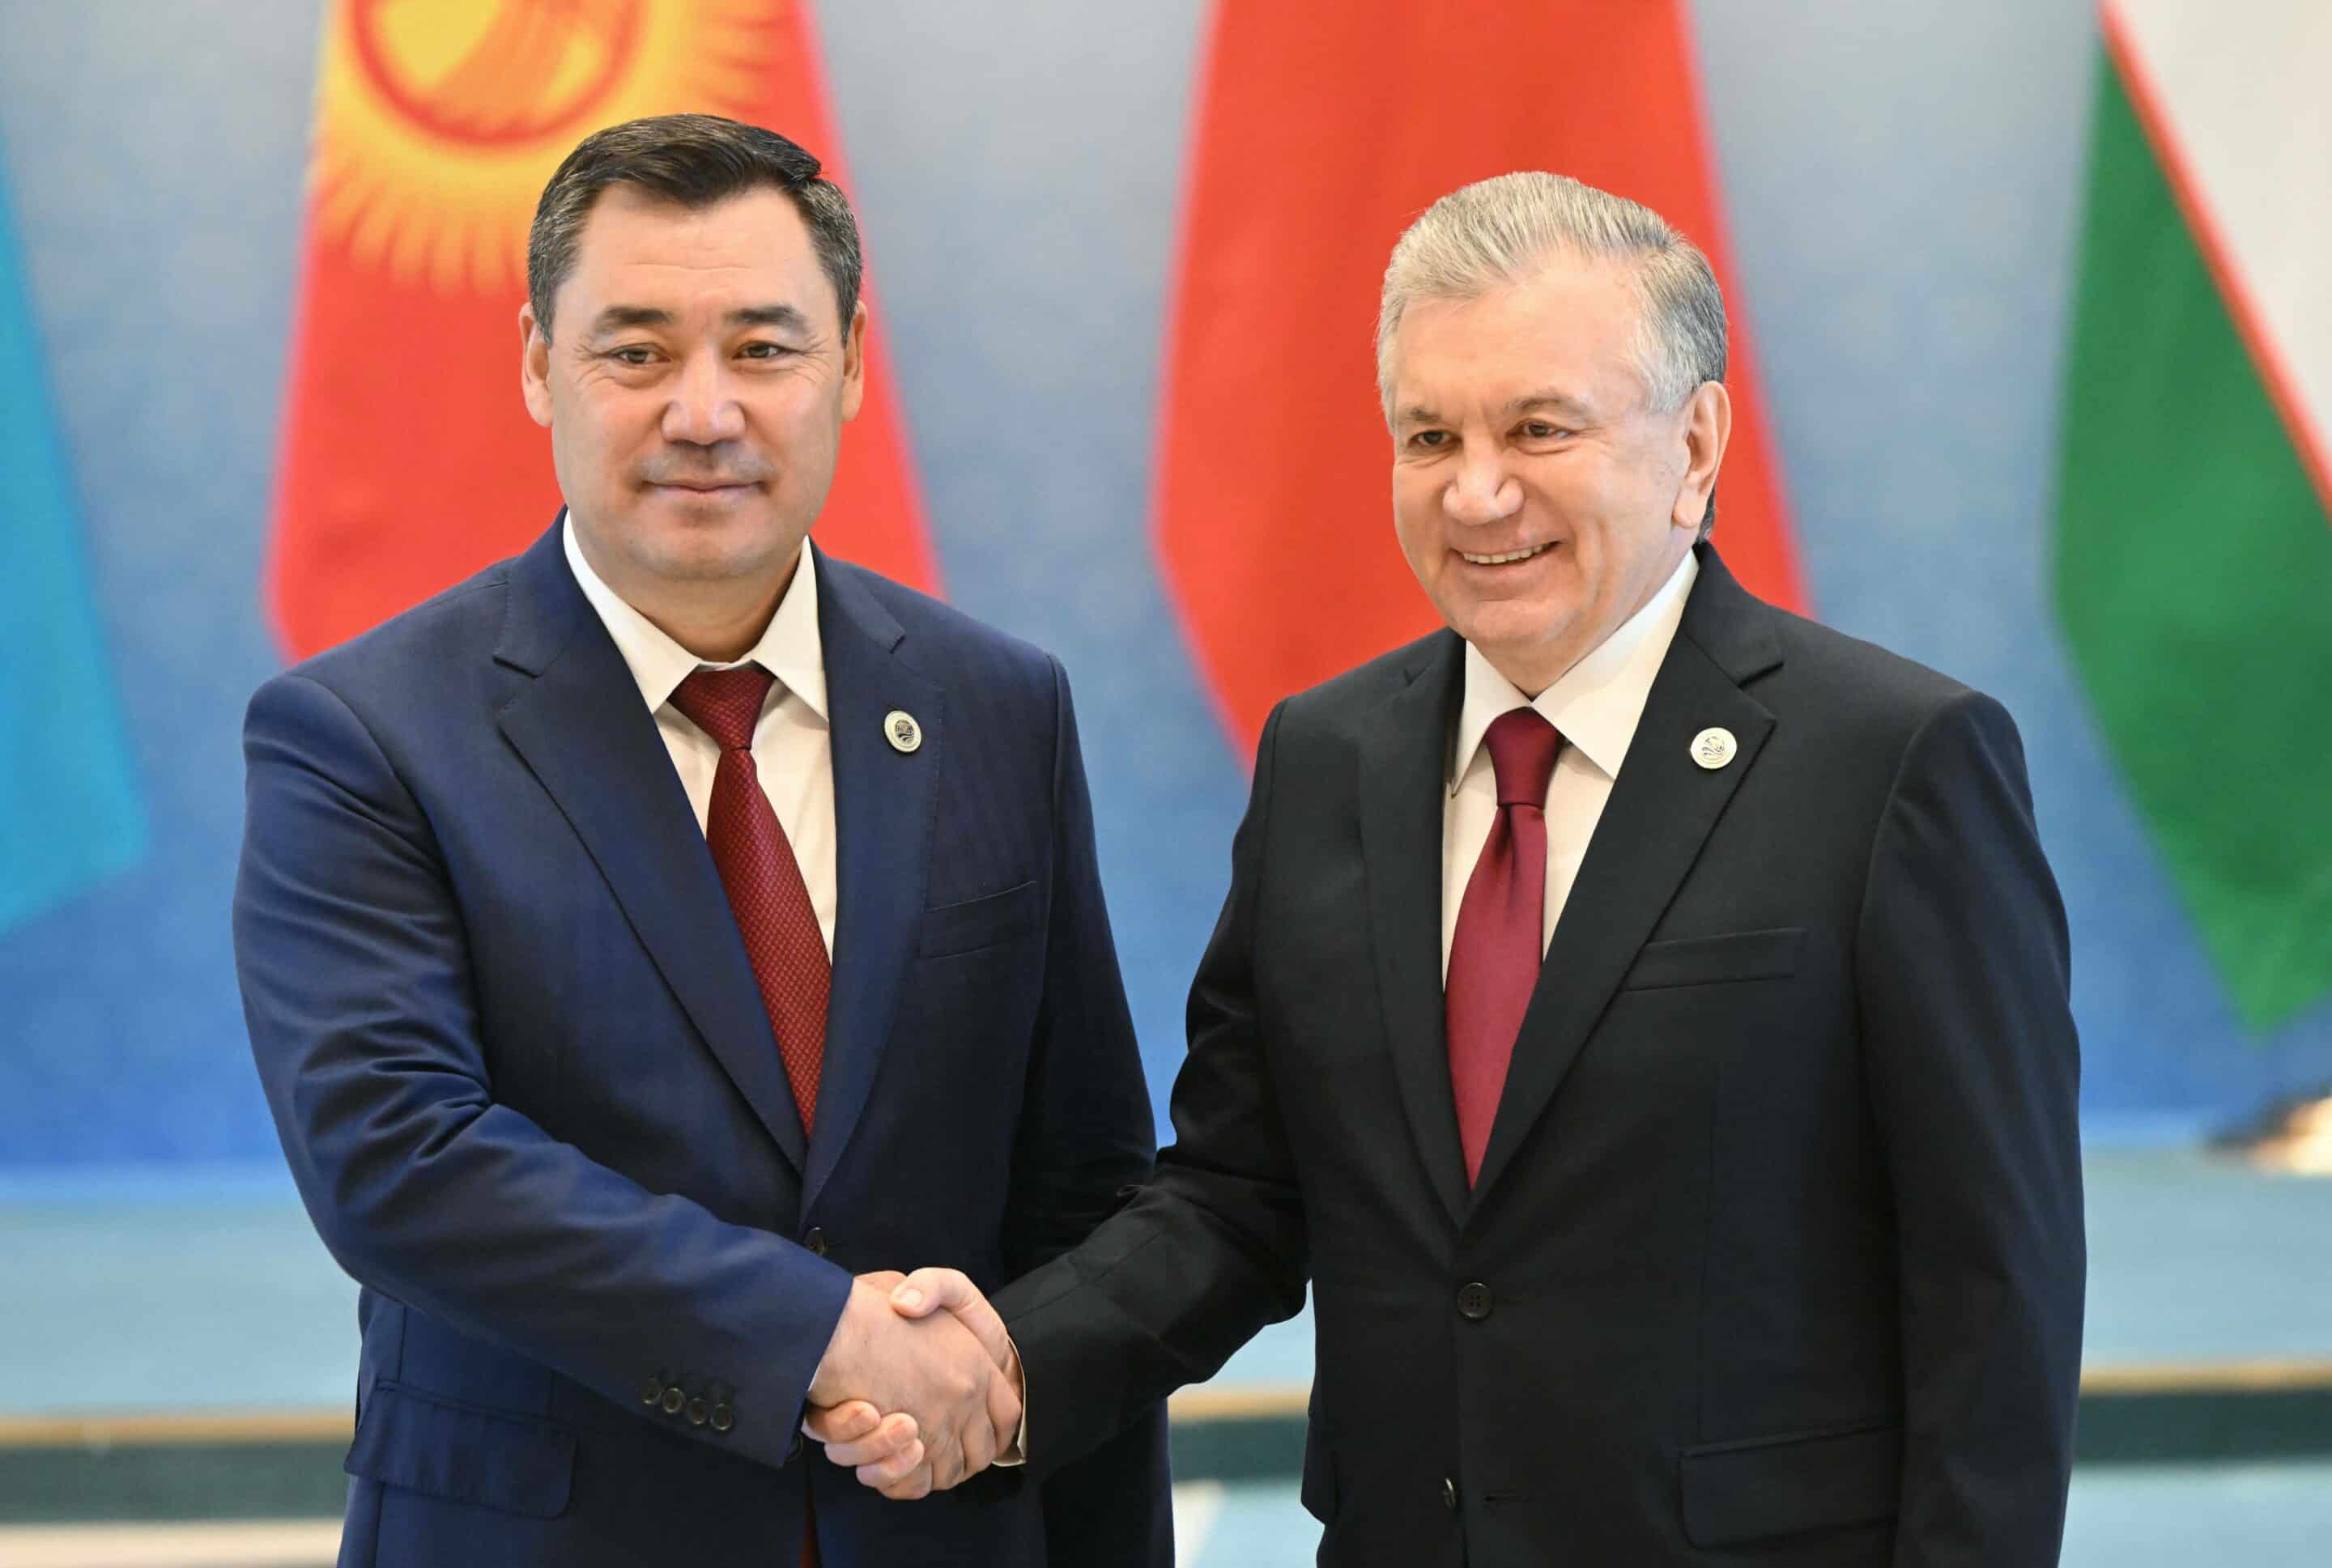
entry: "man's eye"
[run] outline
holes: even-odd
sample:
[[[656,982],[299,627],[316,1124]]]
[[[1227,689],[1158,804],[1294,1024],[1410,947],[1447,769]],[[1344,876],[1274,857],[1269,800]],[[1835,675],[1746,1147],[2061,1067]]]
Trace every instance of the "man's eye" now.
[[[654,350],[638,345],[618,348],[609,351],[608,357],[627,366],[643,366],[650,363],[654,356]]]
[[[1561,428],[1544,421],[1532,421],[1525,423],[1523,431],[1529,439],[1539,440],[1552,439],[1564,432]]]
[[[1426,450],[1435,450],[1446,445],[1449,432],[1437,430],[1417,432],[1410,439],[1410,445]]]
[[[785,345],[765,341],[753,341],[743,345],[740,351],[743,357],[766,360],[780,358],[792,351]]]

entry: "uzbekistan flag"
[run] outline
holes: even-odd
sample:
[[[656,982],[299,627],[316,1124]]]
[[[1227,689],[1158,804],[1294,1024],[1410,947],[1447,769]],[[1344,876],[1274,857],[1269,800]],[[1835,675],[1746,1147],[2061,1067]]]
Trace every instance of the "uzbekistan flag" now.
[[[807,146],[846,188],[809,16],[802,0],[334,0],[324,31],[300,313],[294,332],[268,596],[293,658],[344,640],[527,544],[547,525],[559,501],[547,441],[520,401],[517,312],[524,299],[524,247],[533,205],[556,165],[590,130],[642,116],[705,110],[773,128]],[[865,407],[849,431],[817,537],[832,552],[932,592],[937,576],[879,335],[871,342]]]
[[[2324,82],[2332,71],[2332,8],[2320,0],[2260,0],[2231,8],[2197,0],[2108,0],[2069,360],[2057,513],[2056,596],[2065,634],[2107,740],[2241,1019],[2257,1030],[2280,1023],[2332,989],[2332,812],[2326,811],[2325,746],[2332,733],[2332,147]]]
[[[1793,609],[1803,603],[1745,309],[1730,269],[1681,0],[1219,0],[1201,85],[1165,370],[1155,528],[1166,577],[1236,746],[1247,753],[1275,701],[1432,629],[1437,620],[1393,539],[1390,498],[1391,449],[1376,393],[1372,336],[1383,270],[1398,234],[1432,202],[1462,184],[1523,168],[1559,172],[1645,204],[1671,220],[1708,253],[1728,294],[1735,427],[1720,484],[1716,544],[1752,591]]]

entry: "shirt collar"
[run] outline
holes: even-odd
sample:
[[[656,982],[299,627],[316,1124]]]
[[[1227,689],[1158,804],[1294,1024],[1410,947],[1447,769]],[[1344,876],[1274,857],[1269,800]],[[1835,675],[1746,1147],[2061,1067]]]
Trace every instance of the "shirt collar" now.
[[[581,553],[570,518],[562,527],[565,556],[576,581],[607,628],[651,712],[662,708],[683,679],[706,662],[687,651],[606,584]],[[827,717],[814,548],[806,538],[792,580],[758,641],[741,659],[715,668],[758,663],[823,720]]]
[[[1525,697],[1469,641],[1466,648],[1464,698],[1447,783],[1453,794],[1468,772],[1491,723],[1511,709],[1530,706],[1550,721],[1572,747],[1610,779],[1616,779],[1656,677],[1671,643],[1697,570],[1696,556],[1688,551],[1668,580],[1643,607],[1534,700]]]

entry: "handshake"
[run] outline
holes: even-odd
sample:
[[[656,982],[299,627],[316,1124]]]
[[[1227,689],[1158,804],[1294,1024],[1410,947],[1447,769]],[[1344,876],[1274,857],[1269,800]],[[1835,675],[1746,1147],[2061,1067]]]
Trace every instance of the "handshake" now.
[[[1022,1370],[999,1316],[969,1278],[955,1269],[924,1269],[909,1277],[891,1270],[857,1276],[837,1326],[809,1387],[803,1433],[826,1446],[830,1461],[854,1468],[861,1482],[892,1498],[912,1499],[952,1487],[996,1462],[1017,1463],[1022,1405]]]

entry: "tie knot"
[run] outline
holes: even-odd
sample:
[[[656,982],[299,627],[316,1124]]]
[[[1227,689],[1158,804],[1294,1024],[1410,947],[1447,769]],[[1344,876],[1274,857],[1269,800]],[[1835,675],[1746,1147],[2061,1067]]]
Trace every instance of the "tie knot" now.
[[[757,666],[749,664],[722,670],[701,667],[682,681],[671,696],[672,704],[725,750],[748,750],[773,676]]]
[[[1534,708],[1520,708],[1502,715],[1488,727],[1485,737],[1494,768],[1499,806],[1522,805],[1544,808],[1553,767],[1563,740],[1559,731]]]

